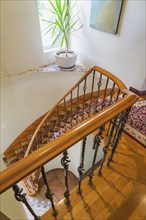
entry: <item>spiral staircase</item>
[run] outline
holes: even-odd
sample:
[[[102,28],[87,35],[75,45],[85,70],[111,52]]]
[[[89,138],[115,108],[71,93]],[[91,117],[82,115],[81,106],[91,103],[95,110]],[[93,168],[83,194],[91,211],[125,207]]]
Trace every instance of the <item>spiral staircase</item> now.
[[[101,162],[98,172],[99,176],[102,173],[103,165],[106,161],[108,167],[112,161],[112,160],[122,134],[123,129],[127,119],[130,108],[134,102],[138,99],[138,96],[127,90],[126,86],[116,77],[107,71],[94,65],[87,73],[58,101],[54,107],[45,114],[39,118],[22,132],[7,149],[4,153],[4,158],[3,159],[7,167],[8,168],[1,173],[1,193],[12,187],[13,189],[16,200],[24,203],[35,219],[59,219],[60,213],[64,212],[64,210],[71,213],[71,208],[72,201],[78,196],[74,196],[71,200],[70,195],[68,181],[68,173],[70,161],[68,155],[68,149],[76,143],[82,140],[82,147],[80,161],[78,168],[78,182],[77,193],[81,196],[86,193],[86,190],[89,191],[93,190],[93,186],[97,184],[98,187],[98,181],[94,180],[94,172],[96,159],[101,141],[104,141],[103,151],[104,155]],[[50,188],[46,177],[44,165],[62,153],[61,163],[64,169],[64,183],[66,188],[64,193],[65,201],[64,208],[61,203],[61,206],[57,212],[53,199],[53,193]],[[30,206],[26,198],[26,194],[31,196],[36,194],[39,189],[39,178],[41,174],[46,188],[46,198],[50,200],[52,208],[50,217],[45,215],[41,216],[37,216],[34,211]],[[86,187],[87,180],[82,182],[84,171],[86,144],[88,135],[92,133],[94,134],[93,148],[94,154],[91,168],[89,170],[88,176],[90,189]],[[85,192],[82,191],[86,188]]]

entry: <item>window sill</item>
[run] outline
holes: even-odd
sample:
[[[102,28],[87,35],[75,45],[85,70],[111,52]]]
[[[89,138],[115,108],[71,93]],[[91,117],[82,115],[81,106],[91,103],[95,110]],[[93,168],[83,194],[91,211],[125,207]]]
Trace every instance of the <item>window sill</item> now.
[[[61,70],[57,64],[55,63],[50,64],[45,66],[43,66],[39,68],[35,69],[36,70],[32,72],[43,72],[41,73],[46,72],[55,72],[62,71],[65,72],[63,71],[70,72],[80,72],[85,73],[87,70],[83,67],[82,66],[77,64],[74,69],[70,70]]]

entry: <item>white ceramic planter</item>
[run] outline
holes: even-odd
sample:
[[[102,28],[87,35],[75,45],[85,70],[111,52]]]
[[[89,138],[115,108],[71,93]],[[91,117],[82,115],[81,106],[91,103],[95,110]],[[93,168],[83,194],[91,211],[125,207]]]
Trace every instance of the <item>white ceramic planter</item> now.
[[[68,52],[68,56],[65,55],[65,50],[60,51],[56,52],[55,56],[56,58],[56,62],[60,68],[65,69],[70,69],[74,67],[77,59],[77,53],[74,52],[70,50]]]

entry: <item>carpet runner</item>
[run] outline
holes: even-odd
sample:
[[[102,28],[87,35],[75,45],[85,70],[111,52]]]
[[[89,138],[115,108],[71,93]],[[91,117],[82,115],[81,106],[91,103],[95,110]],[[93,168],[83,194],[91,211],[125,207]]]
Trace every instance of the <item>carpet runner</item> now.
[[[126,133],[127,133],[137,141],[142,144],[142,145],[146,147],[146,100],[139,100],[133,105],[129,114],[129,116],[126,124],[124,129]]]

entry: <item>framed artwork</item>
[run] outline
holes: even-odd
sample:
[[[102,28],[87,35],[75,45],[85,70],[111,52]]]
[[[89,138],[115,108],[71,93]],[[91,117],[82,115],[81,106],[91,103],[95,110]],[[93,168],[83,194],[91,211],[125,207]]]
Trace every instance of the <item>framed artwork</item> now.
[[[90,23],[90,27],[103,31],[115,34],[117,33],[120,16],[123,3],[123,0],[92,0],[91,3],[91,8]]]

